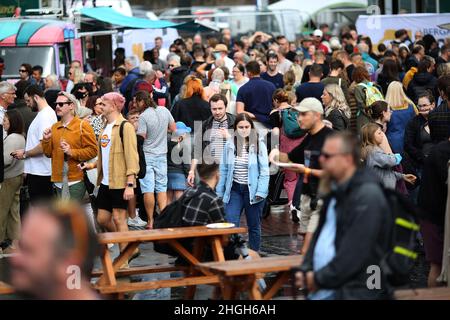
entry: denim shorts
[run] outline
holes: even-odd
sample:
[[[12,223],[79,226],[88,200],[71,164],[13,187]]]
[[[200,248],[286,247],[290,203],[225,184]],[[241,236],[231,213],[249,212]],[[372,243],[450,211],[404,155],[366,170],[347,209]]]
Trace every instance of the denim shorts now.
[[[149,156],[145,155],[146,165],[146,176],[142,179],[138,180],[140,181],[142,193],[152,193],[167,192],[167,159],[166,155],[156,156]]]
[[[186,178],[184,174],[175,172],[172,172],[168,173],[168,180],[167,189],[169,190],[173,190],[182,191],[186,190],[187,186]]]

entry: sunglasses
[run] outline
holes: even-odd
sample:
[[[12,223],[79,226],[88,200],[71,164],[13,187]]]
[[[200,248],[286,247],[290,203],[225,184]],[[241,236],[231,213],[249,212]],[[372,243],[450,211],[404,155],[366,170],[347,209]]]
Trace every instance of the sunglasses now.
[[[70,72],[69,71],[68,75],[72,75],[74,73]]]
[[[172,68],[176,66],[172,64],[169,64],[169,67],[173,67]]]
[[[28,71],[24,69],[19,69],[19,72],[23,72],[23,73]]]
[[[62,107],[67,104],[68,105],[72,103],[73,102],[67,101],[65,102],[56,102],[55,105],[56,106]]]

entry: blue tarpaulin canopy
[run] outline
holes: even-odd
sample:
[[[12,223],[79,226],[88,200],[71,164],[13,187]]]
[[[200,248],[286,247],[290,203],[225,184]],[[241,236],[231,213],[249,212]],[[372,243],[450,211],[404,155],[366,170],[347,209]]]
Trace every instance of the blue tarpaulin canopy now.
[[[153,29],[174,28],[197,32],[200,31],[219,31],[212,28],[193,21],[179,24],[165,20],[152,20],[141,18],[126,16],[110,7],[96,7],[94,8],[83,8],[79,11],[82,16],[94,19],[121,29]]]
[[[177,24],[169,21],[163,20],[157,20],[155,21],[147,19],[127,16],[123,15],[117,11],[110,7],[97,7],[95,8],[82,8],[80,12],[82,16],[86,16],[91,18],[97,20],[107,23],[127,28],[157,29],[166,28],[171,28],[176,26]]]

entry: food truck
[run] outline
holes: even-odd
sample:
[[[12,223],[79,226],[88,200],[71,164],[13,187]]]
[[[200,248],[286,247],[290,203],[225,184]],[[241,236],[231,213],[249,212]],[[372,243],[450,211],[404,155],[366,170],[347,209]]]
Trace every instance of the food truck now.
[[[19,68],[22,63],[28,63],[32,65],[41,65],[43,68],[43,77],[54,73],[63,79],[66,69],[71,60],[78,60],[83,63],[82,47],[81,40],[77,38],[75,25],[66,21],[38,19],[0,19],[0,56],[5,62],[5,69],[2,77],[11,80],[19,79]]]

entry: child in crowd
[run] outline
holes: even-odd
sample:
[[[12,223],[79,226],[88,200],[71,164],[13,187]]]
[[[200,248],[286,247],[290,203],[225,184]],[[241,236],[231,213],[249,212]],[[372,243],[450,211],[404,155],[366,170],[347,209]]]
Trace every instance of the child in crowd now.
[[[402,179],[409,183],[414,184],[416,179],[415,175],[409,174],[404,174],[394,171],[393,168],[401,162],[402,158],[400,154],[393,154],[382,148],[385,136],[379,125],[372,123],[368,123],[362,127],[361,131],[362,141],[362,149],[361,156],[366,166],[373,169],[374,173],[378,176],[385,187],[391,189],[395,189],[397,180],[401,180]]]

